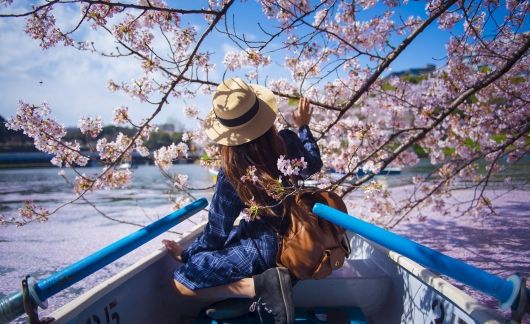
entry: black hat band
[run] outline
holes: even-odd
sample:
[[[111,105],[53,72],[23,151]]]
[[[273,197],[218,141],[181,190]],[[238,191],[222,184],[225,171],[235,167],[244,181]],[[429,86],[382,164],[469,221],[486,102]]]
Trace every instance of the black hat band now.
[[[259,101],[257,97],[257,95],[254,103],[252,107],[246,112],[240,116],[236,118],[232,119],[224,119],[220,117],[216,114],[214,109],[214,113],[216,117],[221,124],[226,127],[236,127],[244,124],[251,120],[257,113],[259,109]]]

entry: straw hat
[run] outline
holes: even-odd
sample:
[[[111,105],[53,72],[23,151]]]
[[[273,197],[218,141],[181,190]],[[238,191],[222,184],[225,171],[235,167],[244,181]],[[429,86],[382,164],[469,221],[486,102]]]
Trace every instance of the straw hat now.
[[[204,124],[204,128],[208,137],[219,144],[229,146],[234,146],[243,144],[252,141],[265,133],[274,123],[277,113],[277,104],[275,96],[272,91],[262,86],[252,84],[248,84],[239,78],[233,78],[225,81],[218,86],[216,91],[213,96],[213,107],[205,119]]]

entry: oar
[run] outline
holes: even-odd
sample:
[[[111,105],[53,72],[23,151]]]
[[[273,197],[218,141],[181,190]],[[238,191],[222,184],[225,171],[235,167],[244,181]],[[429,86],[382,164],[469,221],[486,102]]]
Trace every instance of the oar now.
[[[62,290],[72,285],[142,245],[198,212],[207,206],[208,202],[205,198],[201,198],[137,231],[115,242],[87,257],[53,274],[47,278],[37,282],[35,279],[31,278],[27,281],[29,296],[33,305],[37,305],[43,308],[47,308],[46,300]],[[19,291],[5,297],[0,300],[0,323],[6,323],[25,313],[23,298],[23,292]]]
[[[527,300],[530,295],[530,289],[521,285],[522,279],[517,275],[513,275],[506,279],[497,276],[446,255],[391,232],[323,204],[316,203],[313,208],[313,213],[331,222],[351,231],[400,254],[428,268],[457,280],[476,289],[494,297],[500,302],[501,308],[507,309],[511,306],[513,310],[518,307],[520,297]],[[528,304],[523,306],[528,313]]]

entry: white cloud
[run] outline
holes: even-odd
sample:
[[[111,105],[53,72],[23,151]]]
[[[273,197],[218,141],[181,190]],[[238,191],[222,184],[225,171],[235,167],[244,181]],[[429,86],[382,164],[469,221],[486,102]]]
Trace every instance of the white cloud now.
[[[71,48],[66,48],[60,45],[44,51],[40,48],[37,42],[24,33],[25,21],[18,19],[0,19],[0,43],[2,47],[0,55],[0,114],[5,118],[15,114],[19,100],[37,104],[45,101],[50,104],[55,118],[66,125],[73,126],[81,116],[101,116],[106,124],[111,122],[113,108],[122,105],[129,106],[132,117],[138,120],[151,115],[154,110],[153,105],[138,102],[121,93],[111,93],[106,88],[108,79],[112,79],[118,83],[140,77],[142,73],[137,60],[133,58],[107,58],[91,52],[81,52]],[[184,104],[183,100],[170,98],[170,102],[156,118],[154,123],[162,123],[169,119],[177,119],[191,129],[197,127],[196,123],[185,118],[181,111]],[[99,49],[112,50],[116,47],[114,40],[100,31],[95,31],[87,27],[80,31],[86,40],[93,41]],[[69,7],[56,12],[57,19],[67,20],[66,25],[72,25],[75,19],[70,17],[79,17]],[[188,100],[188,103],[200,106],[205,113],[204,107],[209,106],[209,97],[202,95],[195,100]],[[161,39],[157,46],[163,46]]]

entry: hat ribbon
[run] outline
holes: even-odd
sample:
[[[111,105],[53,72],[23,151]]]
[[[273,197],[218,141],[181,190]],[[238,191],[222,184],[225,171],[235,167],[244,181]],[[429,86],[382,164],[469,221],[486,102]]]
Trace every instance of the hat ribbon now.
[[[252,107],[246,112],[240,116],[236,118],[232,119],[225,119],[220,117],[216,114],[214,109],[214,113],[216,117],[221,124],[226,127],[236,127],[244,124],[251,120],[257,113],[259,109],[259,101],[257,97],[257,95],[254,103]]]

